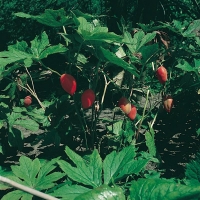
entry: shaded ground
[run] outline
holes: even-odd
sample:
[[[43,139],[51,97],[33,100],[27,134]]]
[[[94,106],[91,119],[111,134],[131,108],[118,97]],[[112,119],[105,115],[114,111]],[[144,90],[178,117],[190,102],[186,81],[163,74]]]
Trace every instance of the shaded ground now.
[[[184,175],[185,166],[193,157],[194,159],[196,153],[199,149],[199,139],[197,136],[196,131],[200,126],[200,122],[198,114],[199,110],[194,110],[192,105],[184,107],[177,102],[180,100],[177,100],[175,105],[171,112],[167,113],[163,110],[160,114],[154,126],[156,133],[156,146],[162,162],[159,168],[165,170],[162,175],[167,178],[176,177],[181,179]],[[16,152],[16,156],[12,156],[14,152],[11,151],[7,158],[4,157],[4,164],[9,165],[17,162],[21,155],[25,155],[30,157],[33,159],[38,156],[44,158],[50,159],[54,157],[59,156],[65,155],[64,150],[65,145],[61,144],[59,148],[55,148],[53,144],[44,145],[42,140],[32,143],[35,139],[37,137],[43,134],[43,130],[33,133],[24,129],[23,132],[25,136],[25,146],[22,152]],[[74,138],[70,138],[67,142],[75,148],[79,146],[78,152],[85,151],[85,148],[80,147],[80,143],[85,143],[78,138],[78,137]],[[100,118],[104,118],[113,119],[113,112],[108,109],[104,109]],[[105,123],[99,123],[98,126],[99,134],[105,134]],[[120,119],[120,114],[115,117]],[[76,136],[80,133],[76,132]],[[90,114],[88,112],[88,117]]]

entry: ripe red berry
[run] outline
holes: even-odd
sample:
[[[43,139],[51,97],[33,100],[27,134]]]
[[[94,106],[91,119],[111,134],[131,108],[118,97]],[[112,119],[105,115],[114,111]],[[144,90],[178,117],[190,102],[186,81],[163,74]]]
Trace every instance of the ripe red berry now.
[[[123,97],[121,97],[118,103],[118,105],[122,110],[125,114],[129,114],[131,110],[131,104],[127,98]]]
[[[81,96],[81,100],[82,106],[85,110],[86,109],[90,107],[91,107],[95,100],[95,94],[93,90],[91,89],[87,89],[89,90],[85,90]]]
[[[71,95],[75,95],[74,94],[76,90],[77,84],[75,78],[69,74],[62,74],[60,78],[60,82],[62,87],[65,91]]]
[[[24,99],[24,106],[27,107],[30,105],[31,105],[32,101],[32,100],[31,96],[26,96]]]
[[[163,66],[161,66],[157,69],[156,74],[158,79],[161,84],[164,84],[167,80],[167,71],[165,67]]]
[[[167,112],[170,112],[173,105],[173,98],[169,95],[163,98],[163,103],[164,107]]]
[[[137,110],[135,106],[133,105],[131,105],[131,110],[129,114],[127,116],[132,120],[134,120],[136,116],[137,112]]]

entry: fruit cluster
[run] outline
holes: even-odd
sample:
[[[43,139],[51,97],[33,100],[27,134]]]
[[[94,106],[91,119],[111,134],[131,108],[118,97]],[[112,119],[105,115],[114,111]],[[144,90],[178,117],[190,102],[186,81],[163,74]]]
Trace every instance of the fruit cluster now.
[[[167,81],[167,71],[165,67],[163,66],[161,66],[157,69],[156,74],[156,75],[160,83],[163,84]],[[173,98],[169,95],[165,96],[163,98],[163,103],[164,107],[167,112],[170,112],[173,105]]]
[[[118,105],[121,109],[127,116],[128,117],[132,120],[134,120],[136,116],[137,112],[137,110],[135,106],[131,104],[127,98],[125,97],[121,97],[118,103]]]
[[[77,84],[75,79],[72,75],[68,74],[63,74],[62,76],[61,74],[60,81],[61,85],[64,90],[71,95],[75,95],[73,94],[75,93],[77,88]],[[96,98],[94,91],[92,89],[88,89],[84,91],[81,96],[81,100],[82,108],[86,109],[90,108],[93,104],[95,100],[95,96]]]

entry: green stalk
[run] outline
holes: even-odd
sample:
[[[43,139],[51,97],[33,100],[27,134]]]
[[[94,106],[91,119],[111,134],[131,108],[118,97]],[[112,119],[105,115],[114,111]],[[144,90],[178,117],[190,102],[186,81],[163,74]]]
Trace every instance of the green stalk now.
[[[45,68],[58,75],[59,76],[61,76],[61,74],[54,70],[48,67],[40,60],[39,63]]]
[[[142,117],[138,126],[138,129],[136,133],[136,138],[137,140],[141,127],[142,123],[145,117],[145,112],[147,107],[149,95],[149,92],[151,91],[147,90],[146,100],[145,105],[143,111]]]
[[[76,111],[77,114],[81,125],[82,131],[83,129],[86,144],[86,150],[90,149],[88,147],[87,135],[87,132],[82,121],[82,119],[80,115],[80,113],[75,100],[74,95],[73,97],[74,103]],[[86,124],[84,117],[83,115],[84,123]]]

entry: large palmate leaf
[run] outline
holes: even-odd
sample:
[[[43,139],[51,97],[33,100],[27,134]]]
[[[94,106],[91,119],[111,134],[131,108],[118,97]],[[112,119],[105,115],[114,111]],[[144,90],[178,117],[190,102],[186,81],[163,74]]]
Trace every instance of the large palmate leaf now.
[[[92,23],[88,22],[85,18],[81,17],[77,18],[76,19],[78,27],[77,33],[80,34],[84,41],[95,41],[111,43],[118,42],[122,42],[122,37],[112,32],[108,32],[108,28],[106,27],[96,26]]]
[[[76,197],[74,200],[106,200],[125,200],[125,195],[124,197],[123,190],[121,188],[117,187],[112,188],[106,185],[103,185],[90,191],[81,195]]]
[[[155,38],[156,34],[156,32],[148,33],[145,35],[145,33],[141,30],[135,33],[133,37],[131,35],[129,32],[125,32],[124,34],[124,38],[123,41],[124,41],[131,52],[132,53],[140,52],[141,47],[142,47]]]
[[[103,163],[104,179],[104,184],[108,184],[112,181],[116,181],[114,180],[117,179],[118,176],[121,177],[127,173],[126,169],[126,165],[130,162],[132,162],[136,154],[135,152],[135,148],[134,146],[130,146],[123,149],[123,150],[118,153],[115,151],[114,151],[108,155],[106,157]]]
[[[66,147],[66,153],[76,166],[77,167],[72,167],[69,163],[63,160],[58,161],[58,163],[63,171],[72,179],[77,182],[87,185],[89,185],[93,187],[97,187],[101,185],[102,183],[101,175],[102,173],[102,161],[99,154],[97,150],[94,150],[91,156],[90,157],[89,164],[86,165],[85,160],[80,156],[74,152],[68,147]]]
[[[21,12],[15,13],[16,16],[24,18],[30,18],[37,21],[42,24],[44,24],[48,26],[55,27],[61,27],[67,25],[74,23],[73,22],[72,18],[69,18],[66,14],[65,10],[62,8],[58,10],[46,9],[44,13],[40,15],[35,16]]]
[[[49,55],[57,53],[62,53],[67,51],[67,48],[60,44],[52,46],[49,44],[49,40],[47,35],[44,31],[40,36],[36,36],[35,39],[30,42],[31,43],[31,47],[29,48],[27,43],[23,41],[21,42],[17,42],[16,44],[8,46],[8,51],[4,51],[0,52],[0,72],[1,76],[5,76],[9,75],[9,73],[16,69],[21,67],[22,66],[18,64],[11,66],[10,65],[8,69],[4,67],[9,64],[13,64],[17,62],[22,64],[26,67],[30,67],[35,59],[37,61],[45,58]]]
[[[38,36],[37,35],[33,41],[31,41],[31,50],[33,55],[35,59],[41,59],[45,58],[49,55],[51,54],[58,53],[66,52],[67,48],[60,44],[54,46],[50,46],[48,37],[46,33],[47,32],[43,32],[40,37]]]
[[[55,165],[59,158],[53,159],[50,161],[44,161],[40,160],[37,158],[32,161],[31,159],[25,156],[21,156],[19,160],[19,165],[15,165],[11,166],[11,167],[13,174],[12,176],[9,176],[10,179],[16,182],[29,187],[40,191],[44,191],[55,186],[57,180],[61,179],[64,175],[63,173],[59,172],[52,172],[56,167],[56,165]],[[32,199],[33,197],[34,196],[23,191],[18,190],[14,190],[14,191],[8,193],[2,198],[5,200],[11,198],[16,200],[23,199]]]
[[[129,200],[148,200],[146,199],[153,200],[161,200],[159,199],[168,200],[181,200],[198,199],[200,196],[200,185],[192,186],[188,186],[172,181],[174,180],[166,179],[140,179],[136,181],[133,181],[131,186],[130,189],[130,195]]]

